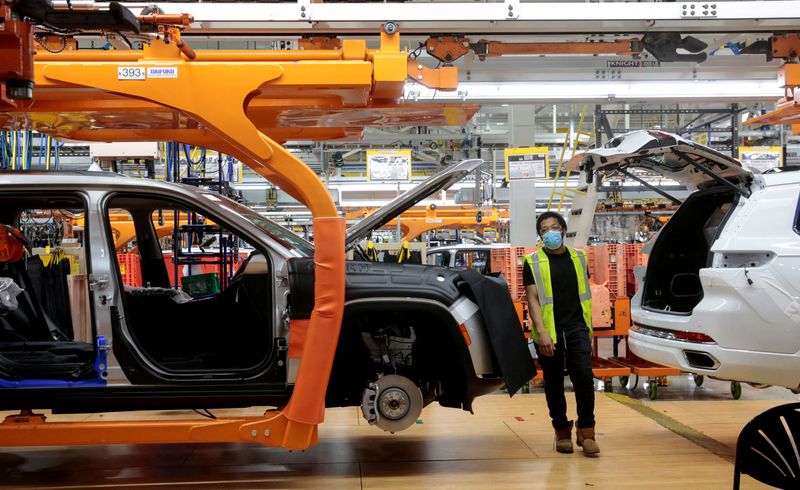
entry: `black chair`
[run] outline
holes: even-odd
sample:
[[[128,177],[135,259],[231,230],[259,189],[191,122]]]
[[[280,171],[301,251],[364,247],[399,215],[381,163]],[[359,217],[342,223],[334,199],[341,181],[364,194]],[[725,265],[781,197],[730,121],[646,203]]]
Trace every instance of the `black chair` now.
[[[769,409],[755,417],[743,428],[737,440],[733,486],[734,490],[739,490],[741,474],[746,474],[758,481],[781,489],[796,489],[800,487],[800,403],[791,403]]]

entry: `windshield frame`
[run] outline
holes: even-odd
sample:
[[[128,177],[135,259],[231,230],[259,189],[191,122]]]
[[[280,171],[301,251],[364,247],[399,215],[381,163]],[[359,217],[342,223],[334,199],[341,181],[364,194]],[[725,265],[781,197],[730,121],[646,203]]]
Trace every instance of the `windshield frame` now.
[[[235,213],[252,225],[256,227],[270,238],[288,250],[293,251],[302,256],[310,257],[314,255],[314,245],[285,227],[266,217],[258,213],[250,208],[227,197],[211,191],[200,191],[203,197],[214,204],[223,208],[227,211]]]

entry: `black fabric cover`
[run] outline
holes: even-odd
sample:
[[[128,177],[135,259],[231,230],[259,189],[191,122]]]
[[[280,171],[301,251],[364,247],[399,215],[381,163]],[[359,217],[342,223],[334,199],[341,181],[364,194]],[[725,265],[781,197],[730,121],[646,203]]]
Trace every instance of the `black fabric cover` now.
[[[30,282],[28,291],[33,301],[38,303],[41,307],[42,317],[55,340],[72,340],[73,336],[66,277],[69,272],[69,261],[65,259],[46,268],[39,256],[33,256],[26,259],[22,273],[27,275]]]
[[[502,375],[508,392],[511,397],[526,383],[536,375],[537,371],[509,293],[507,283],[501,278],[483,275],[472,269],[462,270],[459,275],[469,288],[472,297],[479,307]]]
[[[46,269],[50,288],[53,294],[51,304],[53,310],[52,317],[67,340],[74,340],[74,336],[70,308],[69,299],[68,282],[67,277],[70,272],[70,263],[68,258],[63,258],[57,262],[54,259]]]
[[[1,322],[3,326],[2,340],[53,341],[53,336],[39,300],[39,295],[29,274],[31,268],[28,267],[29,263],[33,264],[32,268],[41,273],[42,268],[36,266],[42,266],[41,261],[37,256],[35,261],[29,262],[31,259],[3,265],[3,269],[0,273],[5,277],[11,277],[24,291],[17,297],[19,308],[3,317]]]

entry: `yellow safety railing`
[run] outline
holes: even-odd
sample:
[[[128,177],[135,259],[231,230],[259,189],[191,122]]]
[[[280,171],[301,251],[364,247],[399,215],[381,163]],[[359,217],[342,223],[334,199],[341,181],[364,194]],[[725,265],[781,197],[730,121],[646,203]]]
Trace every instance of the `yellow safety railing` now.
[[[567,195],[571,197],[581,194],[585,194],[584,192],[576,189],[569,188],[568,183],[571,172],[569,169],[564,170],[565,158],[571,142],[574,151],[578,150],[580,143],[581,136],[591,136],[591,133],[583,132],[583,127],[587,110],[585,103],[582,107],[577,130],[574,136],[574,141],[572,133],[568,130],[565,136],[559,160],[554,178],[553,187],[549,197],[547,206],[548,210],[552,209],[554,200],[557,194],[559,197],[558,204],[555,210],[560,211],[563,206],[564,200]],[[560,180],[562,175],[564,171],[562,187],[558,190]]]

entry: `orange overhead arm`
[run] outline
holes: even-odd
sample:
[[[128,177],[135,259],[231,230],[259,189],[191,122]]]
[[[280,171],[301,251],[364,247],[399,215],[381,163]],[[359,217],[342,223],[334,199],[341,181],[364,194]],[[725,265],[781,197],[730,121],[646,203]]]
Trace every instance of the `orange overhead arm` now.
[[[482,211],[482,218],[480,224],[476,218],[477,209],[473,206],[438,207],[434,209],[417,207],[408,210],[401,214],[399,218],[401,230],[403,234],[402,241],[412,241],[423,233],[440,228],[491,227],[503,218],[508,218],[508,211],[494,208]],[[377,209],[364,209],[344,214],[347,219],[352,220],[365,217],[373,212]],[[389,229],[397,226],[397,219],[393,219],[384,226]]]
[[[453,213],[439,215],[437,207],[436,213],[431,217],[415,217],[409,218],[401,215],[400,220],[400,224],[404,234],[401,241],[410,241],[415,239],[424,233],[433,230],[441,228],[455,228],[485,226],[491,226],[499,220],[500,214],[496,208],[484,213],[480,223],[477,222],[476,215],[476,209],[469,210],[464,212],[460,215],[453,215]],[[396,220],[391,220],[386,226],[396,226]]]
[[[780,84],[785,90],[785,97],[779,102],[776,110],[767,114],[755,117],[750,119],[745,122],[746,125],[756,126],[767,125],[791,125],[793,134],[800,135],[800,99],[798,99],[798,87],[800,87],[800,64],[787,63],[780,67],[778,73],[778,79]],[[798,40],[793,52],[794,53],[800,52],[800,40]]]

